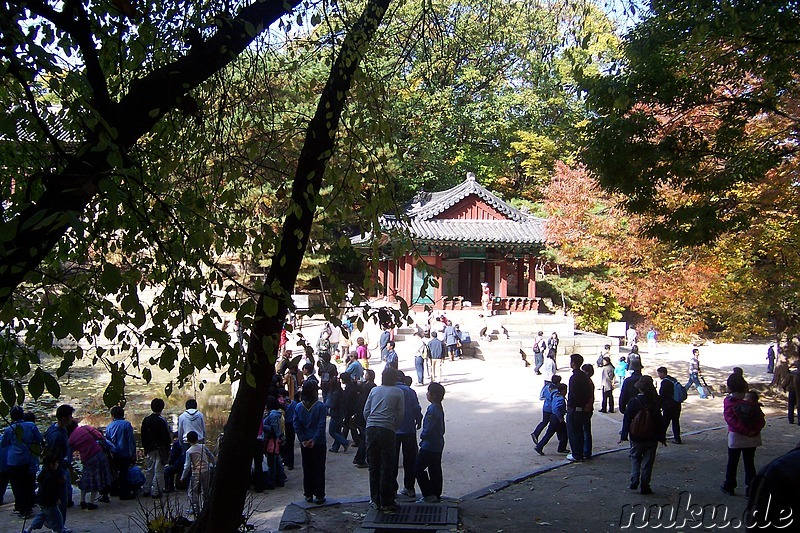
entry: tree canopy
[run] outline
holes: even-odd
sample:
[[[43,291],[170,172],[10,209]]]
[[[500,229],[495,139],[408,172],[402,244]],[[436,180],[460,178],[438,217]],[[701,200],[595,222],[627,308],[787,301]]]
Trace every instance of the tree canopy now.
[[[794,354],[794,346],[786,342],[786,335],[796,333],[798,323],[797,232],[796,202],[788,199],[797,195],[798,119],[798,88],[800,57],[800,15],[794,2],[727,2],[705,1],[678,2],[651,1],[641,21],[624,37],[622,58],[609,72],[583,78],[595,116],[587,128],[584,160],[604,187],[618,195],[626,209],[643,215],[643,233],[682,245],[713,244],[720,275],[711,286],[713,297],[706,308],[717,324],[735,330],[766,331],[768,326],[783,340],[784,349]]]

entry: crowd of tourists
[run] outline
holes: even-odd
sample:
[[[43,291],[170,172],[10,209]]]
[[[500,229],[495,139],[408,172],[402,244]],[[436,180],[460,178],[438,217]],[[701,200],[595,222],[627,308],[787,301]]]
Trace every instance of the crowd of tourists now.
[[[413,357],[417,381],[400,371],[392,323],[384,323],[374,353],[383,365],[379,385],[370,363],[372,355],[366,333],[344,323],[347,335],[326,324],[314,346],[295,356],[282,344],[259,432],[254,441],[250,484],[255,493],[285,487],[288,471],[294,470],[297,447],[301,454],[303,496],[308,503],[323,504],[326,500],[326,456],[354,449],[353,466],[369,469],[370,505],[386,513],[397,512],[397,497],[428,503],[441,501],[443,489],[442,460],[445,428],[442,362],[461,358],[461,329],[442,314],[419,328],[407,345]],[[63,404],[56,410],[56,420],[42,436],[32,414],[15,405],[10,413],[11,425],[5,429],[0,444],[0,490],[10,483],[14,495],[15,513],[32,520],[28,532],[45,526],[65,533],[68,510],[73,504],[74,458],[80,458],[79,507],[91,512],[114,496],[124,501],[139,496],[156,498],[185,487],[190,511],[197,515],[208,498],[217,457],[206,441],[205,419],[195,399],[188,400],[173,432],[163,414],[165,401],[157,397],[151,401],[151,414],[143,419],[139,437],[145,463],[143,471],[139,469],[133,428],[121,407],[111,408],[111,420],[104,432],[75,420],[73,407]],[[620,442],[630,441],[630,489],[652,494],[651,481],[658,443],[666,444],[668,429],[675,444],[681,444],[680,420],[682,403],[693,386],[704,399],[710,392],[702,376],[698,349],[693,350],[685,385],[670,375],[665,367],[658,367],[659,389],[652,377],[643,373],[642,357],[634,343],[626,356],[613,361],[607,344],[592,365],[577,353],[569,356],[570,375],[566,384],[557,371],[558,335],[539,332],[534,342],[535,372],[543,376],[541,421],[531,433],[536,453],[542,455],[553,436],[557,441],[557,451],[576,463],[593,459],[592,416],[598,400],[601,413],[621,412]],[[740,458],[744,465],[746,493],[755,477],[754,458],[764,420],[756,392],[749,390],[741,369],[735,369],[728,379],[723,415],[728,426],[728,464],[721,490],[732,495],[737,487],[737,469]],[[428,407],[424,415],[414,387],[427,384]],[[594,372],[600,381],[600,398],[595,398]],[[793,423],[795,406],[791,406],[789,418]]]
[[[555,364],[546,367],[545,382],[539,397],[543,402],[543,417],[531,434],[535,451],[542,456],[551,437],[556,436],[558,443],[557,452],[565,454],[568,461],[581,462],[592,459],[593,449],[591,420],[595,402],[595,387],[591,379],[598,366],[601,380],[601,412],[614,413],[614,386],[617,379],[621,381],[618,405],[622,415],[619,442],[628,441],[630,445],[630,489],[652,495],[651,480],[658,444],[666,446],[667,432],[671,428],[673,444],[682,444],[680,425],[681,408],[691,386],[696,387],[701,399],[707,399],[709,390],[702,376],[698,349],[694,348],[688,366],[688,382],[683,384],[669,374],[665,366],[655,370],[660,381],[658,391],[652,376],[644,374],[642,361],[636,345],[631,346],[628,356],[620,358],[616,368],[611,364],[610,345],[606,345],[598,357],[595,365],[585,364],[581,354],[570,355],[571,374],[568,385],[563,383],[561,376],[551,371]],[[756,448],[761,446],[761,431],[766,423],[757,392],[749,389],[741,368],[735,367],[726,382],[728,395],[724,399],[723,417],[728,427],[728,459],[725,478],[721,486],[721,491],[732,496],[737,485],[737,471],[740,457],[744,465],[744,484],[747,495],[756,473],[754,460]],[[790,412],[790,422],[794,421],[794,413]]]

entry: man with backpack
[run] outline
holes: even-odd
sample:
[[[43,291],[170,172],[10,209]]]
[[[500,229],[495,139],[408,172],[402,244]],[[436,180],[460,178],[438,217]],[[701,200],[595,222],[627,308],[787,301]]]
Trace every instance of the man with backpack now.
[[[681,444],[680,422],[681,406],[682,402],[686,400],[687,394],[685,387],[674,378],[668,375],[667,369],[662,366],[657,369],[657,374],[661,381],[659,392],[665,429],[669,426],[671,421],[673,433],[673,442],[676,444]]]
[[[666,427],[664,423],[659,404],[659,397],[654,386],[652,377],[645,375],[636,382],[635,387],[639,392],[637,396],[631,399],[625,410],[620,442],[630,439],[630,451],[629,455],[631,460],[630,489],[635,490],[641,486],[640,492],[644,495],[653,494],[650,484],[658,443],[666,444]]]

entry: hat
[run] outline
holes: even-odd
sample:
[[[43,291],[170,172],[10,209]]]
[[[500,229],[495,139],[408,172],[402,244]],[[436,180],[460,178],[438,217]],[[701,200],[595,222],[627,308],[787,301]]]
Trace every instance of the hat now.
[[[635,388],[641,391],[650,390],[655,390],[654,382],[652,377],[648,375],[643,375],[635,384]]]

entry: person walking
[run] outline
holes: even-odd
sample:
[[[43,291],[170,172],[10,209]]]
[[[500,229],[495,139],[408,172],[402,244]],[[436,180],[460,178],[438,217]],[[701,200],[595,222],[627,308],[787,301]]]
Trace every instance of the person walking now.
[[[614,413],[614,399],[613,395],[615,375],[615,370],[613,365],[612,365],[610,357],[605,356],[602,358],[601,375],[601,382],[602,404],[599,412],[604,413]]]
[[[343,392],[338,377],[332,377],[330,381],[330,387],[327,400],[324,402],[330,416],[329,427],[329,433],[334,441],[332,445],[328,451],[332,453],[339,453],[340,446],[345,453],[349,450],[350,442],[343,434],[346,415],[346,406]]]
[[[682,407],[681,402],[678,398],[682,397],[679,391],[684,387],[674,378],[668,375],[667,368],[662,366],[657,369],[657,374],[661,381],[660,385],[659,394],[664,422],[665,428],[672,424],[673,440],[674,444],[682,444],[680,425],[680,418]]]
[[[41,472],[38,477],[38,491],[36,499],[40,509],[28,529],[23,530],[23,533],[30,533],[41,528],[46,525],[55,533],[69,533],[73,531],[64,527],[64,520],[59,508],[60,497],[63,493],[66,480],[60,467],[60,458],[52,455],[47,455],[44,459]]]
[[[437,382],[441,383],[443,381],[442,368],[445,348],[443,342],[438,338],[438,334],[435,332],[431,332],[431,339],[428,343],[429,354],[431,367],[430,370],[430,377],[431,381]]]
[[[580,354],[575,353],[570,356],[570,364],[573,371],[569,381],[566,420],[569,444],[572,453],[567,456],[568,461],[580,462],[584,460],[585,438],[584,431],[585,421],[591,414],[593,407],[593,385],[589,377],[581,369],[584,359]]]
[[[656,353],[657,345],[657,332],[653,326],[651,326],[648,331],[646,336],[648,347],[648,353],[652,355]]]
[[[425,414],[420,435],[419,451],[414,466],[414,471],[422,496],[417,503],[436,503],[440,501],[443,490],[442,459],[444,445],[445,423],[444,411],[442,404],[445,393],[444,387],[440,383],[432,382],[428,386],[427,399],[430,403]]]
[[[666,446],[665,434],[666,430],[661,413],[659,398],[651,376],[643,376],[635,383],[635,388],[639,391],[638,395],[631,399],[626,408],[624,415],[620,442],[630,439],[630,450],[629,455],[631,463],[630,484],[629,489],[634,490],[639,488],[642,495],[652,494],[651,481],[657,448],[659,442]]]
[[[542,409],[542,419],[532,432],[531,437],[535,445],[539,446],[539,437],[544,430],[548,427],[552,413],[552,398],[557,389],[557,385],[561,383],[561,377],[558,375],[554,375],[551,382],[546,382],[540,394],[540,398],[543,402]]]
[[[567,432],[564,418],[567,411],[566,406],[566,401],[567,385],[559,382],[552,385],[553,391],[550,404],[551,414],[548,418],[548,425],[547,430],[541,440],[533,439],[536,443],[535,450],[539,455],[545,455],[543,450],[554,434],[558,437],[558,453],[567,453]]]
[[[397,489],[395,462],[396,458],[396,431],[403,418],[405,407],[404,394],[397,386],[397,372],[389,367],[383,370],[381,385],[372,389],[365,403],[363,412],[366,423],[367,456],[369,467],[370,503],[384,513],[395,513],[397,509],[395,497]]]
[[[303,471],[303,490],[306,502],[320,504],[325,503],[326,441],[325,428],[326,410],[323,404],[319,402],[317,385],[311,381],[304,385],[301,394],[301,403],[296,406],[294,422],[295,432],[301,446],[301,455]]]
[[[762,445],[761,432],[765,425],[765,417],[758,401],[757,395],[753,392],[748,393],[746,380],[740,375],[732,374],[727,381],[728,396],[724,399],[723,415],[727,426],[728,457],[726,469],[725,479],[721,487],[722,492],[731,496],[735,495],[735,489],[737,485],[737,476],[738,464],[741,456],[744,466],[745,495],[748,496],[751,484],[756,474],[755,461],[755,454],[757,447]]]
[[[767,356],[766,358],[768,362],[767,365],[767,373],[774,373],[776,354],[774,344],[770,344],[767,351]]]
[[[707,399],[708,397],[700,381],[700,377],[702,373],[699,360],[699,349],[695,348],[692,351],[692,358],[689,363],[688,370],[688,381],[685,386],[687,393],[693,384],[697,389],[701,399]]]
[[[143,490],[143,495],[159,498],[166,488],[166,482],[164,472],[165,467],[168,463],[172,441],[167,421],[163,418],[162,413],[165,407],[165,401],[160,398],[156,398],[151,401],[151,414],[144,418],[141,425],[141,441],[147,461],[146,465],[145,484]]]
[[[128,471],[136,462],[136,446],[132,424],[125,419],[124,409],[120,406],[113,406],[110,411],[113,419],[106,429],[105,434],[106,439],[113,444],[111,458],[113,471],[117,472],[117,480],[116,484],[120,500],[131,500],[135,498],[131,488],[128,483]]]

